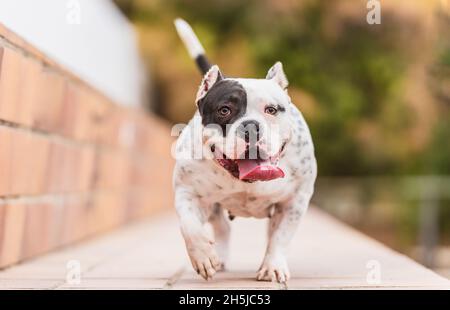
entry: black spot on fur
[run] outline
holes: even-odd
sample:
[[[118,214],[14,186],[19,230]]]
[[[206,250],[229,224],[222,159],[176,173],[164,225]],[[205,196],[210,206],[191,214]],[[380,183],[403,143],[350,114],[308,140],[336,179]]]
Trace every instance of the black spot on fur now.
[[[247,95],[243,86],[236,81],[224,79],[214,84],[208,92],[198,103],[200,115],[202,116],[202,124],[205,126],[213,124],[219,125],[222,129],[223,135],[226,136],[226,125],[234,123],[234,122],[245,114],[247,107]],[[231,113],[225,116],[221,115],[219,111],[221,107],[226,107],[230,109]]]
[[[285,106],[277,105],[277,107],[276,107],[279,112],[284,112],[287,110],[283,107]]]
[[[209,218],[209,220],[215,220],[220,216],[222,211],[220,203],[217,202],[213,204],[213,209],[211,214]]]
[[[230,221],[234,220],[235,216],[229,212],[228,216]]]
[[[211,65],[208,60],[204,54],[200,54],[202,55],[197,56],[195,60],[196,64],[203,74],[207,74],[206,73],[211,67]]]

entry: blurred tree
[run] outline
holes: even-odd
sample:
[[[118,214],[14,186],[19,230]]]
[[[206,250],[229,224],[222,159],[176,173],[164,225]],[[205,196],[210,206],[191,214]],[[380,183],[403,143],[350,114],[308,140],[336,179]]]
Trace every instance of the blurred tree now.
[[[430,67],[429,86],[435,96],[440,116],[434,127],[433,133],[427,148],[424,149],[423,156],[419,157],[422,163],[418,171],[422,173],[445,174],[450,174],[450,81],[450,34],[448,30],[450,29],[450,16],[441,12],[438,16],[438,39],[436,43],[435,53],[435,57]]]
[[[188,121],[194,109],[191,96],[198,82],[192,65],[174,32],[172,23],[173,17],[182,16],[192,23],[205,45],[210,58],[217,61],[226,73],[236,71],[238,75],[264,76],[268,68],[277,60],[282,60],[290,82],[290,93],[295,104],[300,107],[309,123],[314,137],[321,175],[348,175],[393,174],[418,172],[422,158],[428,157],[426,150],[417,151],[411,127],[417,125],[417,116],[405,98],[403,85],[412,64],[416,63],[421,51],[421,22],[416,18],[387,9],[383,10],[382,25],[368,25],[365,20],[366,8],[364,2],[341,1],[237,0],[215,0],[205,1],[191,0],[151,1],[137,0],[131,1],[115,0],[144,34],[145,56],[153,66],[159,91],[160,114],[172,121]],[[435,128],[439,133],[425,145],[431,150],[449,136],[445,124],[441,124]],[[444,53],[443,63],[448,62],[450,57]]]

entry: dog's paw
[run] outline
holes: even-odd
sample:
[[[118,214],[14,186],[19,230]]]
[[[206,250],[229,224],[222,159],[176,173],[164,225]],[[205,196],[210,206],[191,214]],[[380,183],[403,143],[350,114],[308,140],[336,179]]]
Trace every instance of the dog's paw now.
[[[220,262],[220,268],[216,271],[224,271],[226,270],[226,266],[228,259],[228,244],[223,242],[219,240],[219,241],[216,242],[216,248]]]
[[[272,256],[269,256],[265,258],[257,274],[257,281],[270,281],[274,282],[285,283],[289,280],[290,276],[288,266],[286,260],[283,255],[276,255]]]
[[[221,270],[223,266],[218,256],[214,247],[214,242],[210,241],[205,241],[192,246],[188,249],[190,259],[193,267],[195,271],[199,274],[206,280],[213,277],[216,272]]]

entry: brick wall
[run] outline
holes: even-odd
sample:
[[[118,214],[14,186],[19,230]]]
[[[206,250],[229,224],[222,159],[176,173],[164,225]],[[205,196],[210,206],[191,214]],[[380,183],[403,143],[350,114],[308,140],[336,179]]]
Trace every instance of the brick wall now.
[[[172,207],[171,180],[172,160],[170,156],[171,141],[168,125],[153,116],[119,106],[47,57],[0,24],[0,268],[114,227],[164,208]]]

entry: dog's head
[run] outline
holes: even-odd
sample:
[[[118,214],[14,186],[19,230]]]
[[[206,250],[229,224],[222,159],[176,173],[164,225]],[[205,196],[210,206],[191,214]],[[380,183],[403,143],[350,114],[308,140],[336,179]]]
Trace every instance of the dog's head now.
[[[224,78],[218,67],[214,66],[205,74],[197,94],[196,101],[204,128],[202,141],[206,152],[222,167],[235,177],[241,180],[249,182],[258,181],[267,181],[283,177],[284,173],[278,166],[279,159],[291,138],[292,125],[290,124],[288,115],[290,100],[286,90],[288,82],[280,62],[277,62],[268,72],[265,79],[252,79]]]

